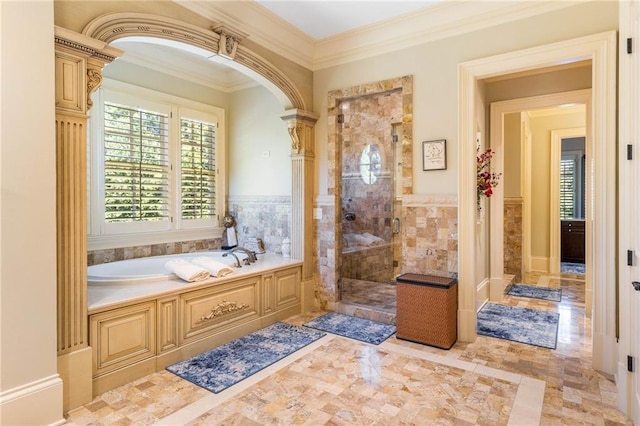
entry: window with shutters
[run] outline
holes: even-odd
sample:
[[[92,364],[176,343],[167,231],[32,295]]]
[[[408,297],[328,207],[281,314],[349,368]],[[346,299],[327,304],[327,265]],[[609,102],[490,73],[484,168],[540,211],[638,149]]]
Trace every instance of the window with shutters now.
[[[90,153],[89,168],[89,249],[103,247],[97,241],[101,236],[112,240],[119,235],[137,235],[136,246],[142,234],[146,243],[202,238],[202,229],[219,228],[219,218],[223,210],[220,174],[223,129],[219,125],[224,119],[224,111],[219,108],[139,88],[132,89],[127,85],[116,83],[106,83],[96,93],[90,121],[89,146]],[[158,237],[147,237],[152,234]]]
[[[574,196],[575,192],[574,190],[575,184],[574,180],[575,166],[575,162],[573,158],[569,159],[562,159],[560,165],[560,219],[567,219],[574,218]]]

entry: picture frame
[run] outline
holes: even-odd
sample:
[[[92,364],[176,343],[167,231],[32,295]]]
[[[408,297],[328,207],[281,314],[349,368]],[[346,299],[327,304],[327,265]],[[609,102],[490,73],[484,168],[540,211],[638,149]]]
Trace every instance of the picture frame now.
[[[447,168],[446,159],[446,139],[439,139],[441,140],[423,141],[423,171],[440,170],[444,170]]]

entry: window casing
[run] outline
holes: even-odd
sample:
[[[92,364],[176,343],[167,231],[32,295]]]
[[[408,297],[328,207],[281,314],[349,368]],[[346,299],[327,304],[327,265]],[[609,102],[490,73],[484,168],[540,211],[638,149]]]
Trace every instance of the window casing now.
[[[220,235],[219,219],[224,211],[224,110],[219,108],[117,82],[105,80],[102,87],[93,96],[94,104],[89,122],[89,183],[89,216],[88,220],[89,250],[195,239],[212,238]]]

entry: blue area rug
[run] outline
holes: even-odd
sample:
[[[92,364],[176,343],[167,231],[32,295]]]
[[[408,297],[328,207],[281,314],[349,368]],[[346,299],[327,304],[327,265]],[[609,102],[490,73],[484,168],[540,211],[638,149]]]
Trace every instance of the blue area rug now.
[[[561,262],[561,273],[586,274],[585,273],[585,264],[579,263],[578,263]]]
[[[559,288],[551,288],[531,286],[522,284],[514,284],[508,292],[508,295],[522,297],[541,299],[550,301],[561,302],[562,290]]]
[[[396,326],[361,318],[354,317],[333,312],[330,312],[302,325],[313,328],[368,343],[378,345],[388,338],[396,332]]]
[[[214,393],[218,393],[265,368],[326,335],[320,332],[279,322],[258,331],[242,337],[191,358],[167,367],[167,370],[185,379]]]
[[[477,330],[478,334],[552,349],[556,349],[559,314],[529,309],[491,303],[487,303],[477,314]]]

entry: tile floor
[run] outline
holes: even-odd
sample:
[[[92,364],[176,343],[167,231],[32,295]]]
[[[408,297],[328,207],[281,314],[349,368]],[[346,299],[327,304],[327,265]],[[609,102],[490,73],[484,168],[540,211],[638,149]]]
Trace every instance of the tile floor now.
[[[157,372],[99,396],[88,404],[68,414],[69,425],[218,425],[300,424],[315,425],[391,424],[520,425],[534,424],[549,425],[605,425],[630,424],[615,407],[616,391],[612,379],[591,369],[591,324],[584,314],[584,282],[579,275],[564,274],[556,276],[528,276],[524,283],[563,288],[563,297],[560,303],[506,296],[505,304],[560,312],[560,321],[557,350],[552,350],[481,336],[473,343],[457,343],[448,351],[391,338],[377,347],[337,336],[329,335],[219,394],[210,393],[166,371]],[[287,322],[299,325],[323,312],[291,317]]]

